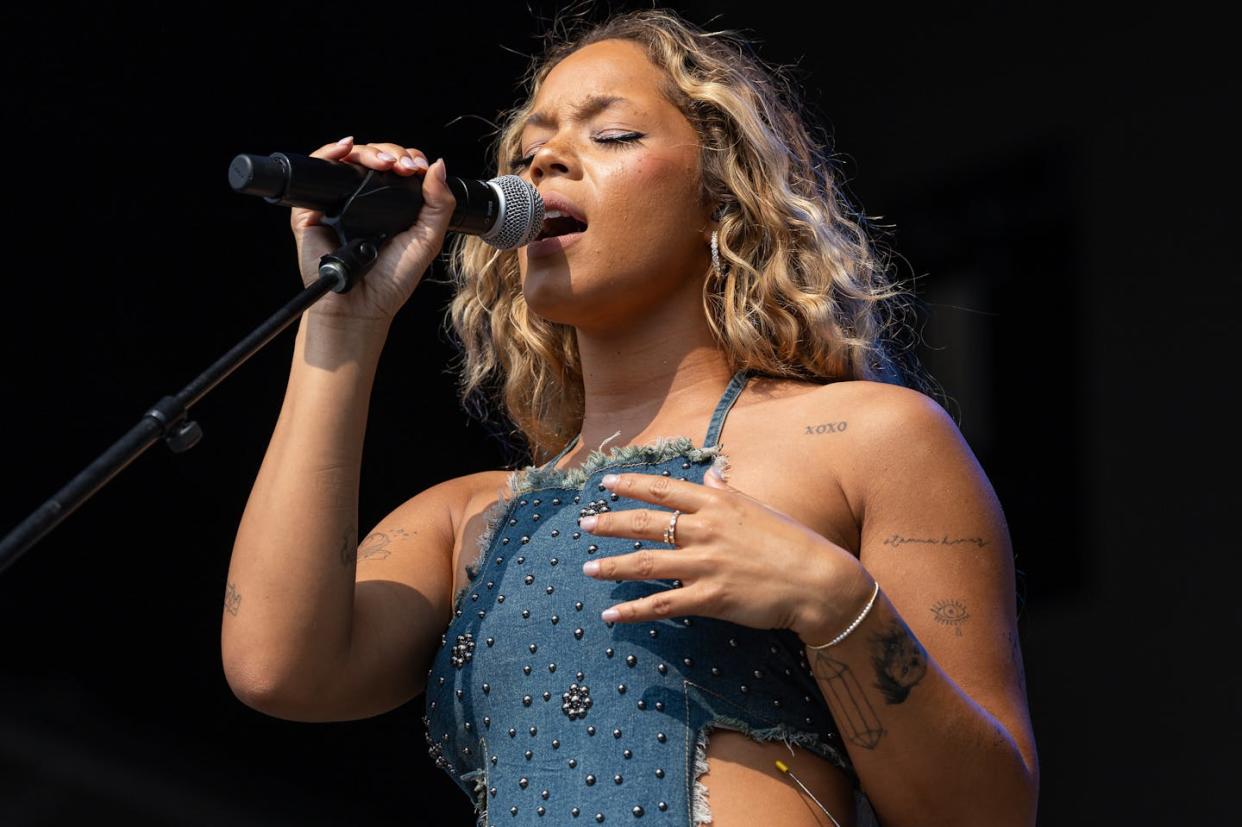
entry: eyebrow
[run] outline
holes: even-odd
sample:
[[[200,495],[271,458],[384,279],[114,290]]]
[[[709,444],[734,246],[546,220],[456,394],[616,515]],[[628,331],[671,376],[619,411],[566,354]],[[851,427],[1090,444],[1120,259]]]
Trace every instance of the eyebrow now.
[[[630,103],[628,99],[618,95],[602,94],[596,94],[588,97],[580,104],[572,108],[571,120],[582,122],[619,103]],[[523,128],[532,127],[541,128],[552,127],[555,123],[555,116],[543,113],[537,112],[530,115],[524,123]]]

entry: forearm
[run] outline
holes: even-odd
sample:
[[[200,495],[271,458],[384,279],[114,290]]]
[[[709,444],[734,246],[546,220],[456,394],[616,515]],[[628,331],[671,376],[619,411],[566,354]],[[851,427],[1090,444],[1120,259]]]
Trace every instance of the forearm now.
[[[314,692],[348,653],[352,622],[358,530],[357,511],[361,457],[371,389],[383,341],[380,332],[345,331],[322,326],[309,314],[304,315],[299,325],[287,389],[278,420],[240,523],[230,564],[222,630],[222,651],[226,673],[235,690],[263,703],[288,692]]]
[[[866,791],[885,827],[934,824],[977,825],[1032,825],[1035,817],[1037,786],[1035,770],[1029,766],[1013,736],[990,714],[965,693],[927,653],[881,589],[867,617],[842,642],[826,649],[806,649],[808,659]]]

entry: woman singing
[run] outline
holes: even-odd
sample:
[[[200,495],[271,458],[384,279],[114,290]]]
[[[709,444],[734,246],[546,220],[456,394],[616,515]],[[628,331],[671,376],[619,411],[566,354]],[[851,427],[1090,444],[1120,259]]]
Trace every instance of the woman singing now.
[[[374,269],[347,294],[328,293],[301,318],[284,405],[240,525],[229,572],[221,651],[229,683],[243,702],[274,717],[333,722],[379,715],[424,693],[431,758],[470,795],[482,824],[858,825],[1033,825],[1039,776],[1016,636],[1013,558],[1003,512],[990,483],[950,417],[897,367],[887,345],[900,295],[846,202],[789,86],[732,35],[702,32],[663,10],[621,14],[553,45],[531,70],[528,99],[510,113],[498,141],[497,172],[519,175],[539,190],[548,209],[540,240],[508,252],[463,235],[454,240],[452,323],[464,349],[463,399],[494,383],[538,465],[459,476],[416,494],[358,540],[357,511],[361,455],[372,380],[391,323],[441,249],[453,207],[443,164],[401,144],[337,142],[314,156],[422,178],[426,205],[414,226],[389,241]],[[306,282],[338,240],[317,213],[294,208],[291,221]]]

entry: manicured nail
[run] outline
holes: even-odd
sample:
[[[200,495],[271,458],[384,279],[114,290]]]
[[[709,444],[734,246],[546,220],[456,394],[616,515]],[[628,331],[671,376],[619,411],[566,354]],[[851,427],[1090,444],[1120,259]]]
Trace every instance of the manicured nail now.
[[[383,161],[388,162],[395,161],[396,157],[385,151],[381,151],[376,155],[377,159]]]
[[[620,613],[614,608],[605,609],[601,614],[601,618],[606,622],[616,622],[620,617]]]
[[[399,161],[400,165],[408,169],[415,169],[416,167],[414,161],[409,156],[404,156]]]
[[[617,483],[620,477],[616,474],[606,474],[601,480],[601,484],[610,488]]]
[[[589,531],[593,530],[595,528],[598,518],[595,516],[587,516],[581,518],[579,523],[582,528]]]
[[[585,575],[593,576],[599,572],[599,563],[596,561],[588,561],[583,564],[582,570]]]
[[[429,165],[426,159],[420,156],[418,156],[412,159],[415,169],[428,170]]]
[[[436,174],[443,183],[447,183],[446,168],[445,163],[443,158],[439,158],[432,167],[439,166],[436,170]]]
[[[347,145],[353,141],[353,136],[349,136],[339,140],[337,143],[339,145]]]

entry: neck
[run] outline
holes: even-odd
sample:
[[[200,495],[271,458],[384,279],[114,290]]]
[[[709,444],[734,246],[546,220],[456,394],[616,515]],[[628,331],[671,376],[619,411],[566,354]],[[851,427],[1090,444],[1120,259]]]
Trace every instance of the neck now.
[[[687,435],[700,444],[705,434],[710,413],[733,374],[725,355],[713,340],[696,293],[691,300],[677,301],[672,298],[627,319],[626,323],[607,330],[577,328],[577,341],[583,372],[585,403],[581,439],[575,450],[595,450],[607,439],[606,448],[648,441],[658,436]]]

